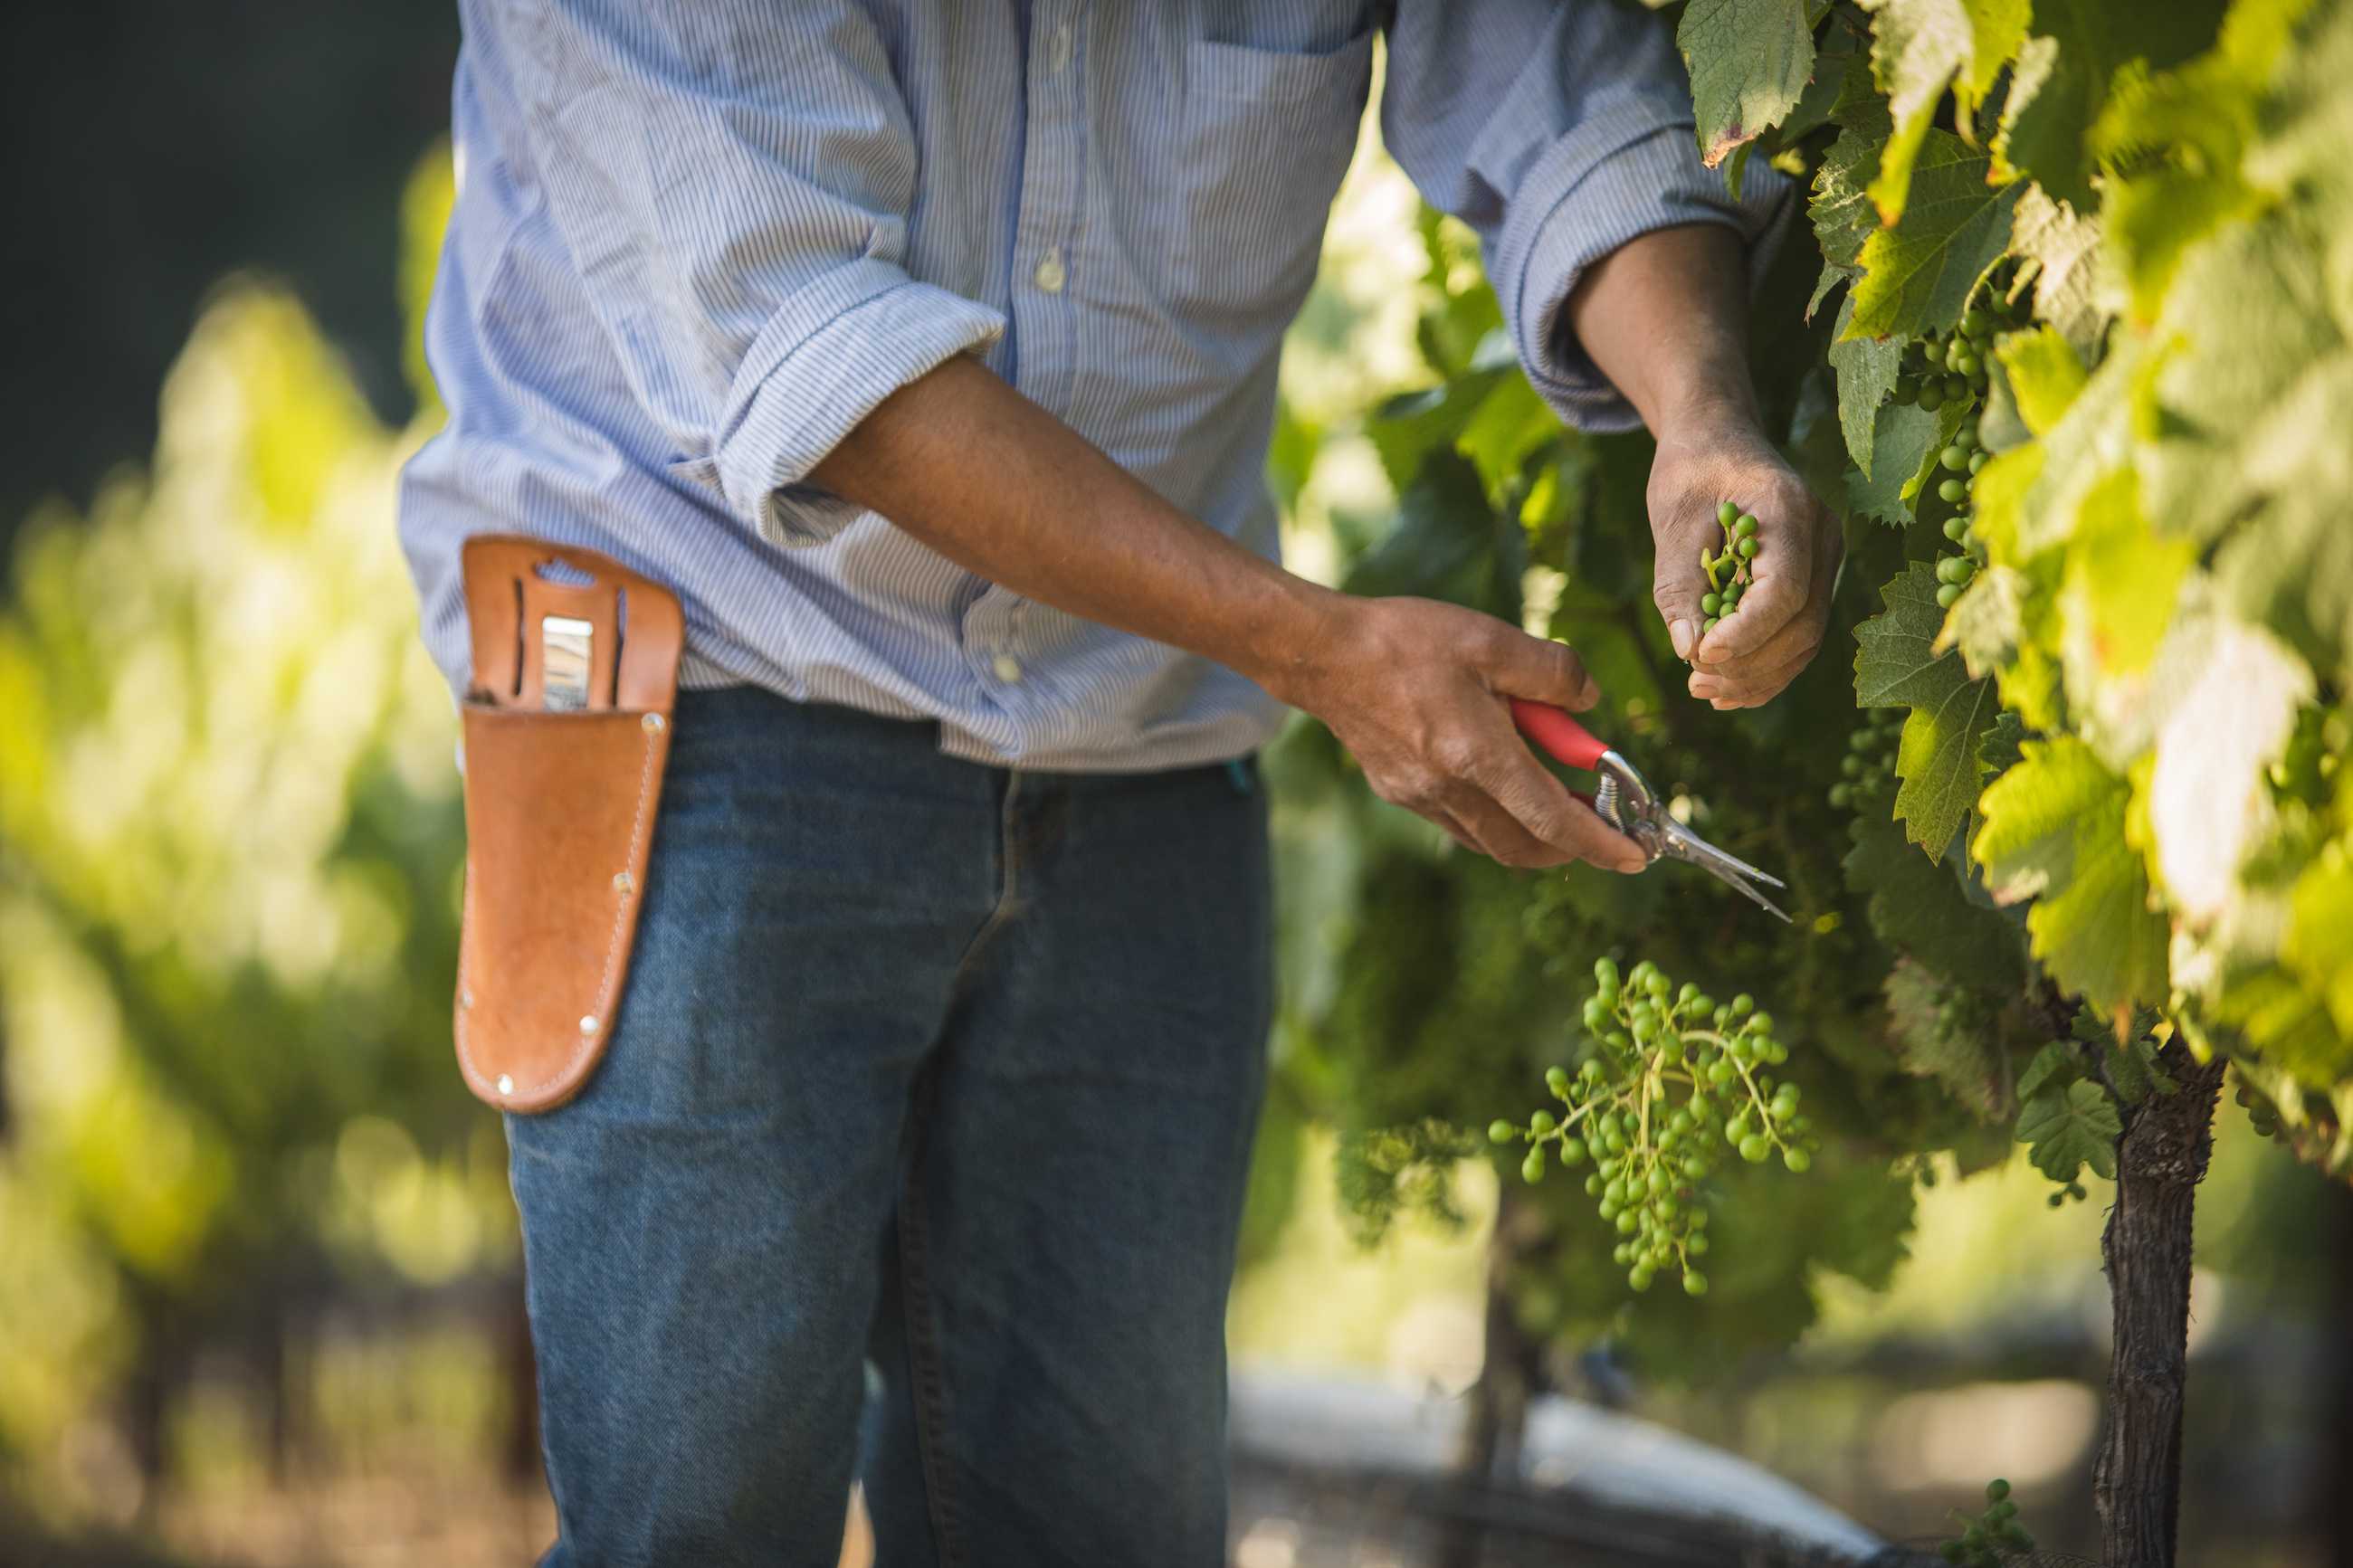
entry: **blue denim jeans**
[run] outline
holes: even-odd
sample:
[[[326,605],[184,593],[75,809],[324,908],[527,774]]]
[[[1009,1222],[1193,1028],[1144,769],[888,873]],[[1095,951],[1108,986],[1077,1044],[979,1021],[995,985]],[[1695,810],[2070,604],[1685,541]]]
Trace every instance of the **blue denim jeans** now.
[[[607,1056],[580,1098],[554,1112],[507,1121],[560,1540],[544,1561],[566,1568],[632,1564],[833,1564],[853,1472],[862,1477],[882,1564],[1209,1568],[1225,1553],[1225,1306],[1264,1062],[1271,952],[1264,811],[1248,772],[1219,767],[1129,776],[1039,776],[943,758],[934,729],[735,689],[681,694],[632,972]]]

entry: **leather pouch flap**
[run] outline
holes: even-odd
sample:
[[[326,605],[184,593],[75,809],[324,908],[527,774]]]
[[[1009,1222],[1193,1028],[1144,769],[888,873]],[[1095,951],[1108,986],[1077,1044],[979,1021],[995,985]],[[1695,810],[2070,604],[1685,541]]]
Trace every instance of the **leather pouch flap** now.
[[[607,1046],[623,994],[667,758],[682,623],[674,595],[597,553],[513,536],[484,536],[467,542],[465,568],[475,679],[463,708],[468,855],[454,1040],[462,1073],[474,1094],[505,1111],[541,1111],[564,1104],[585,1086]],[[568,665],[551,680],[547,648],[569,645]],[[559,686],[584,706],[562,710],[542,705]]]

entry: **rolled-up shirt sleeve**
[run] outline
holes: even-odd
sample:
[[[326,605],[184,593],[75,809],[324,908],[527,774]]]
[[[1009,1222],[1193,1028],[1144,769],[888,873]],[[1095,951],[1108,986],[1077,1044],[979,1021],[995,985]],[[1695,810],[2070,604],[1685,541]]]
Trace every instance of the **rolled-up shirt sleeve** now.
[[[533,171],[638,401],[678,448],[673,472],[716,491],[733,515],[776,544],[818,542],[857,512],[807,487],[809,473],[884,397],[957,354],[985,348],[1005,331],[1003,314],[906,271],[907,218],[918,168],[914,137],[883,41],[860,7],[834,2],[800,5],[786,43],[754,0],[514,0],[497,10],[526,112]]]
[[[1722,174],[1701,165],[1687,79],[1662,22],[1635,5],[1597,0],[1401,0],[1389,28],[1388,72],[1381,110],[1385,143],[1431,205],[1465,221],[1480,235],[1488,271],[1521,362],[1534,385],[1567,422],[1592,432],[1637,428],[1640,417],[1580,347],[1567,320],[1567,300],[1587,268],[1629,240],[1658,228],[1704,221],[1732,227],[1746,241],[1752,287],[1761,279],[1794,207],[1790,181],[1757,163],[1747,169],[1741,198],[1734,200]]]

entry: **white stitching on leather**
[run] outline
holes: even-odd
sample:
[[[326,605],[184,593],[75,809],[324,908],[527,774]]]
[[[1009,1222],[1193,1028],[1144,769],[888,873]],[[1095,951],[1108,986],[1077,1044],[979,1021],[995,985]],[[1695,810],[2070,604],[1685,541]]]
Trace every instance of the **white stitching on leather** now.
[[[591,1051],[600,1047],[614,1026],[613,1002],[614,968],[624,939],[630,928],[635,896],[617,900],[616,916],[604,968],[596,994],[596,1016],[601,1024],[596,1034],[585,1037],[573,1053],[553,1074],[537,1083],[519,1087],[513,1093],[496,1096],[501,1100],[511,1100],[518,1095],[533,1095],[565,1080]],[[640,728],[643,755],[639,790],[631,829],[629,865],[634,868],[638,860],[646,822],[646,806],[656,772],[656,753],[659,737]],[[469,1078],[481,1080],[480,1069],[469,1049],[464,1008],[459,1008],[455,1031],[457,1049]],[[472,929],[474,884],[470,867],[464,896],[463,916],[467,931]],[[466,985],[466,943],[461,942],[459,981],[461,993]]]

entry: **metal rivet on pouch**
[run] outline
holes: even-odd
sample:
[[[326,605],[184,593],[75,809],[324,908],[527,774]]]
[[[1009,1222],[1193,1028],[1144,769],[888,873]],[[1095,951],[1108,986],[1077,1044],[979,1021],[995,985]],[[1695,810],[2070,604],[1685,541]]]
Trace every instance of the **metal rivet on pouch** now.
[[[511,1076],[502,1074],[497,1079],[495,1086],[498,1093],[502,1096],[510,1096],[513,1091],[513,1081]]]
[[[582,1016],[579,1025],[580,1031],[584,1036],[595,1034],[599,1026],[599,1020],[595,1015]]]
[[[644,715],[642,721],[643,729],[649,733],[659,733],[665,728],[665,721],[662,715],[656,712],[649,712]]]
[[[632,892],[634,886],[633,879],[630,873],[625,870],[616,874],[613,879],[613,887],[617,893],[625,897]]]

